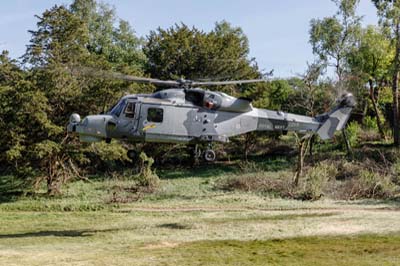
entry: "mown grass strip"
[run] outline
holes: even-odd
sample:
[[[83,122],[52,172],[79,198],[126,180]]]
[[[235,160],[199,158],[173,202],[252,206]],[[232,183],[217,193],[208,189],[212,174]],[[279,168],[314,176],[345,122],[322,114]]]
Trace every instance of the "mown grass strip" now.
[[[311,237],[305,237],[289,239],[280,239],[264,241],[236,241],[232,240],[216,241],[202,241],[187,243],[171,247],[160,247],[150,252],[147,248],[148,256],[156,256],[159,260],[160,265],[171,265],[172,261],[177,265],[292,265],[381,265],[400,265],[400,235],[390,236],[363,235],[359,236]]]

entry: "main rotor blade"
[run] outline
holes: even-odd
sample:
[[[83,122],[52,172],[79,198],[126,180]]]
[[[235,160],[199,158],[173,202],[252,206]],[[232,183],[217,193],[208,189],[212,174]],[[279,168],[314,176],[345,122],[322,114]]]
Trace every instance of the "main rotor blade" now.
[[[226,85],[243,84],[254,83],[267,82],[267,80],[263,79],[253,79],[249,80],[242,80],[224,81],[219,81],[201,82],[197,82],[195,81],[190,84],[192,86],[211,86]]]
[[[74,72],[78,72],[78,73],[94,77],[110,79],[116,79],[131,82],[150,84],[153,84],[163,86],[180,86],[181,84],[180,82],[171,80],[162,80],[150,78],[140,77],[129,75],[124,74],[111,71],[92,69],[94,68],[83,67],[79,67],[81,68],[76,68],[72,71]]]
[[[265,82],[268,80],[262,79],[241,80],[223,81],[205,81],[203,82],[199,81],[183,80],[185,79],[177,80],[163,80],[151,78],[139,77],[106,70],[98,70],[93,68],[87,67],[78,67],[72,69],[72,73],[82,74],[94,77],[110,79],[116,79],[131,82],[151,84],[162,86],[173,87],[173,86],[180,87],[206,86],[228,85],[241,84],[256,83],[261,82]]]
[[[179,86],[182,84],[178,82],[171,80],[162,80],[150,78],[139,77],[128,75],[116,73],[113,73],[113,78],[115,78],[127,81],[139,83],[153,84],[163,86]]]

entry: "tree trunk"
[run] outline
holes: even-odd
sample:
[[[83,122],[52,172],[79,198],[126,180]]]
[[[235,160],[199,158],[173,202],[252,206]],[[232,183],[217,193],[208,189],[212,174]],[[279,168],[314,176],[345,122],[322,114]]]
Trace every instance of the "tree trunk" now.
[[[393,93],[393,133],[394,145],[399,148],[400,144],[399,125],[399,120],[398,122],[399,116],[399,109],[398,90],[398,76],[399,74],[397,70],[395,70],[396,72],[393,76],[392,95]]]
[[[298,151],[299,151],[297,163],[296,171],[294,176],[292,185],[295,187],[297,187],[298,186],[299,178],[303,175],[304,161],[305,156],[307,148],[308,145],[305,144],[309,143],[306,141],[310,139],[310,136],[306,135],[301,138],[298,143]]]
[[[314,144],[316,136],[317,135],[313,134],[310,139],[309,146],[310,147],[309,150],[309,154],[312,158],[313,155],[313,152]]]
[[[342,131],[343,138],[346,146],[347,154],[347,155],[351,156],[352,155],[352,151],[351,146],[346,133],[346,128],[343,128]]]
[[[372,79],[369,79],[370,93],[370,97],[376,116],[378,129],[381,136],[381,138],[386,139],[383,128],[381,121],[380,113],[378,108],[377,105],[375,97],[375,90],[374,88]]]
[[[392,84],[393,108],[393,136],[394,144],[397,148],[398,147],[400,146],[399,122],[399,114],[398,83],[400,66],[399,62],[400,52],[400,24],[396,24],[396,48],[394,62],[394,68]]]

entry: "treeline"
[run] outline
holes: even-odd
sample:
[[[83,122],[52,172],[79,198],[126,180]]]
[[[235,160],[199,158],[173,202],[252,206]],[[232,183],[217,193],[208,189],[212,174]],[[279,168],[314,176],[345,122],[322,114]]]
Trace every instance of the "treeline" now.
[[[191,79],[228,80],[260,78],[266,75],[258,66],[255,58],[250,58],[248,39],[240,27],[235,27],[225,21],[217,22],[213,30],[207,32],[179,23],[167,29],[157,28],[144,38],[138,37],[129,23],[117,17],[112,7],[92,0],[76,0],[69,6],[55,6],[39,15],[36,29],[30,31],[31,39],[23,56],[18,60],[10,58],[6,50],[0,54],[0,169],[2,173],[9,173],[19,181],[12,184],[33,186],[46,181],[49,193],[57,193],[61,184],[82,173],[93,171],[107,171],[116,165],[129,164],[125,149],[120,143],[113,142],[109,145],[103,143],[87,145],[78,142],[76,138],[67,134],[65,129],[70,113],[77,112],[84,115],[105,112],[125,93],[151,92],[158,88],[111,79],[105,75],[95,75],[97,71],[113,72],[164,79]],[[253,104],[258,107],[283,110],[312,116],[327,111],[337,96],[344,91],[351,91],[357,96],[358,103],[356,120],[365,127],[378,129],[380,141],[393,135],[394,143],[399,146],[398,78],[400,66],[400,4],[396,1],[374,1],[380,20],[380,25],[361,27],[361,17],[356,15],[357,0],[335,0],[339,11],[331,17],[311,20],[310,39],[317,60],[310,63],[304,74],[290,79],[274,79],[267,83],[242,86],[227,86],[214,88],[232,94],[254,98]],[[259,136],[250,135],[239,138],[233,145],[248,152]],[[324,74],[332,65],[337,78],[329,79]]]

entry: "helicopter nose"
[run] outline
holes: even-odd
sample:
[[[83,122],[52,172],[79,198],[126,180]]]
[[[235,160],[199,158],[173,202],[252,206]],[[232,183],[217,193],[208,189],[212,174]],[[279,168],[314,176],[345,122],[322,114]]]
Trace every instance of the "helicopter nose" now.
[[[67,127],[67,131],[70,132],[75,132],[76,130],[76,125],[80,123],[81,119],[79,114],[75,113],[73,113],[70,117],[68,126]]]
[[[106,125],[108,121],[112,118],[112,116],[106,115],[92,115],[85,117],[81,122],[79,115],[73,114],[70,118],[70,122],[68,126],[68,132],[75,132],[79,134],[81,141],[88,142],[95,142],[100,141],[107,138]]]

